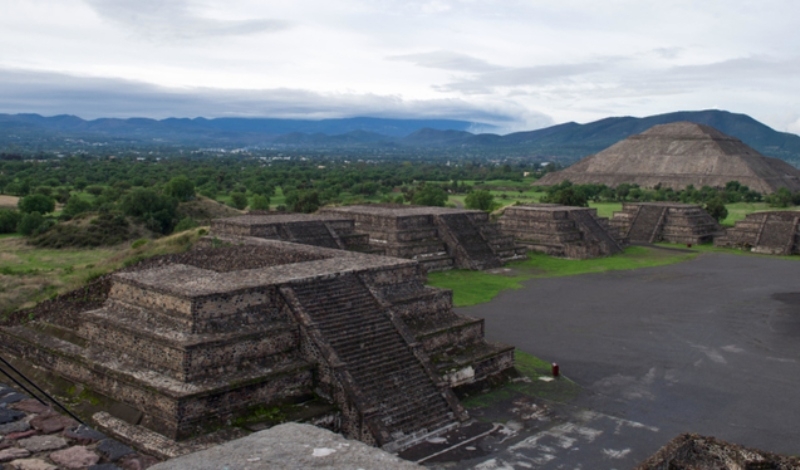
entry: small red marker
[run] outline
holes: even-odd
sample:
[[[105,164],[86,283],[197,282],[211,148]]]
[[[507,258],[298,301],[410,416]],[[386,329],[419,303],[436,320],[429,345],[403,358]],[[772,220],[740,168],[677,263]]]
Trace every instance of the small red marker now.
[[[552,362],[552,373],[553,377],[559,377],[560,373],[560,369],[558,364],[554,362],[553,364]]]

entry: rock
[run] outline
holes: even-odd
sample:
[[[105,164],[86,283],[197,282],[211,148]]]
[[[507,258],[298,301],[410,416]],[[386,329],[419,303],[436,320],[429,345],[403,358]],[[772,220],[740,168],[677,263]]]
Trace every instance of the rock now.
[[[349,469],[362,468],[367,469],[420,470],[424,468],[415,464],[401,459],[382,450],[354,440],[349,440],[338,434],[310,425],[294,423],[287,423],[205,450],[173,459],[153,466],[150,470],[215,470],[225,468],[241,470],[251,470],[269,468],[306,469]]]
[[[26,431],[30,429],[30,425],[28,421],[22,420],[11,422],[6,424],[0,425],[0,435],[4,435],[17,432],[22,432]]]
[[[11,461],[9,465],[11,469],[20,470],[58,470],[58,467],[50,464],[43,460],[39,459],[24,459],[20,460]]]
[[[77,424],[73,419],[59,414],[50,414],[48,415],[41,415],[34,418],[30,421],[32,427],[44,433],[49,434],[60,431],[66,428],[72,427]]]
[[[132,448],[112,439],[107,439],[100,442],[96,448],[99,453],[108,460],[114,463],[122,457],[135,453],[135,452]]]
[[[38,432],[34,430],[27,430],[29,431],[11,433],[5,436],[5,439],[10,440],[17,440],[26,438],[34,435]]]
[[[123,470],[142,470],[147,469],[160,462],[158,460],[150,456],[140,455],[133,455],[131,456],[127,456],[121,459],[118,463]]]
[[[34,453],[38,452],[61,449],[67,446],[68,442],[64,438],[56,436],[45,435],[43,436],[35,436],[25,439],[20,440],[19,444],[21,447]]]
[[[100,459],[99,455],[84,446],[74,446],[50,454],[49,456],[52,461],[60,467],[66,469],[80,469],[97,463]]]
[[[17,448],[11,448],[0,450],[0,462],[6,462],[17,459],[28,457],[30,454],[30,452],[24,449]]]
[[[93,465],[87,468],[87,470],[123,470],[117,466],[113,464],[107,463],[104,464]]]
[[[18,411],[4,408],[0,408],[0,425],[12,422],[17,420],[25,416],[25,413]]]
[[[80,425],[75,428],[66,431],[61,435],[66,438],[70,439],[81,445],[85,445],[102,440],[108,437],[102,433],[84,425]]]
[[[121,468],[116,465],[109,463],[104,463],[106,464],[100,464],[91,466],[86,470],[122,470]]]
[[[25,399],[11,405],[10,408],[29,413],[34,413],[38,414],[49,413],[53,410],[48,406],[43,404],[37,400],[33,399]]]
[[[12,392],[0,398],[0,404],[10,404],[15,403],[19,401],[24,400],[29,398],[27,395],[16,392]]]

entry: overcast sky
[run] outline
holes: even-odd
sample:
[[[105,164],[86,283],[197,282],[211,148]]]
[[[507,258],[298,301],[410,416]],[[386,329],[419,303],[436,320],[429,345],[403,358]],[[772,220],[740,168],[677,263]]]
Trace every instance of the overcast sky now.
[[[800,35],[797,0],[550,0],[546,1],[430,0],[0,0],[0,113],[33,112],[48,115],[67,113],[84,117],[189,117],[254,116],[308,118],[363,116],[453,118],[498,124],[505,130],[531,129],[568,121],[587,122],[610,116],[643,116],[674,111],[716,108],[748,114],[780,131],[800,132]]]

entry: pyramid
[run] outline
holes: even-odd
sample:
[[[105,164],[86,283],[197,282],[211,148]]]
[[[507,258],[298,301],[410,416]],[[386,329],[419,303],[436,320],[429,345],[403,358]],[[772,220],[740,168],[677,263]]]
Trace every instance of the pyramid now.
[[[722,187],[728,182],[734,180],[764,194],[773,192],[784,186],[793,192],[800,190],[800,171],[782,160],[764,156],[741,141],[708,126],[689,122],[678,122],[655,126],[640,134],[629,137],[598,153],[587,157],[566,169],[546,175],[533,184],[537,186],[549,186],[568,180],[575,184],[604,184],[613,188],[623,183],[637,184],[642,187],[652,188],[658,185],[680,190],[691,184],[698,188],[703,186]]]

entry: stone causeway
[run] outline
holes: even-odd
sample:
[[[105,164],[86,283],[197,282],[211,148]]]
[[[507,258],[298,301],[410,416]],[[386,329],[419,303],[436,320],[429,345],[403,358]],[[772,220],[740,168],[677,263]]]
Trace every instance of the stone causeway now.
[[[698,244],[711,242],[722,230],[719,224],[703,209],[697,205],[668,202],[625,202],[621,210],[614,213],[610,221],[610,225],[618,230],[621,235],[627,238],[633,243],[652,243],[662,241],[681,244]]]
[[[595,209],[553,204],[533,204],[507,207],[499,220],[500,232],[505,235],[513,237],[517,242],[525,246],[530,250],[554,256],[576,259],[585,259],[606,256],[621,253],[628,242],[617,230],[611,228],[608,219],[599,217]]]
[[[99,280],[82,290],[44,304],[33,322],[0,325],[0,350],[19,364],[31,364],[71,383],[78,384],[117,403],[108,412],[126,410],[117,417],[175,440],[194,438],[251,412],[254,408],[321,397],[338,410],[328,422],[334,431],[390,451],[400,449],[428,435],[449,429],[468,418],[453,389],[503,377],[514,367],[514,347],[484,341],[484,321],[454,313],[450,291],[425,286],[426,269],[417,261],[253,237],[216,234],[205,238],[187,253],[153,258]]]

